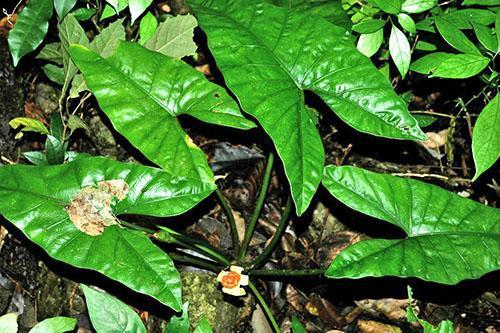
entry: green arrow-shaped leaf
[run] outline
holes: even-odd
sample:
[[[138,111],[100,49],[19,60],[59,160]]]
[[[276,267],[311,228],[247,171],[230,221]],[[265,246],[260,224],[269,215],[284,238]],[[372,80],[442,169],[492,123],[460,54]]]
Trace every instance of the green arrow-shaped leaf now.
[[[255,126],[242,116],[237,105],[224,89],[206,80],[204,76],[183,62],[149,50],[135,43],[120,42],[114,54],[106,59],[82,46],[71,46],[71,57],[82,72],[88,87],[96,97],[101,108],[110,119],[114,127],[123,135],[150,160],[162,168],[176,175],[183,175],[201,180],[207,183],[214,183],[213,175],[207,163],[205,155],[191,140],[184,131],[176,117],[182,114],[187,114],[206,122],[246,129]]]
[[[148,333],[138,314],[127,305],[110,295],[93,289],[82,284],[81,287],[84,293],[89,314],[94,329],[99,333],[121,333],[125,332],[144,333]]]
[[[465,279],[473,279],[500,268],[500,210],[492,208],[462,197],[433,185],[418,181],[380,174],[353,167],[338,167],[328,166],[325,170],[323,183],[333,196],[351,208],[373,217],[384,220],[403,229],[408,237],[404,239],[375,239],[362,241],[351,246],[336,257],[326,273],[329,278],[359,278],[369,276],[387,276],[414,277],[445,284],[455,284]]]
[[[76,267],[94,270],[122,283],[135,291],[149,295],[176,310],[180,310],[181,306],[179,276],[170,258],[150,241],[144,234],[112,225],[105,228],[103,233],[93,236],[76,227],[77,223],[75,219],[70,217],[70,203],[77,203],[76,199],[83,188],[96,187],[100,182],[112,180],[123,181],[128,184],[128,194],[112,208],[112,215],[129,214],[137,214],[163,217],[181,214],[190,209],[206,197],[214,190],[214,186],[205,184],[196,179],[174,176],[162,170],[139,165],[122,163],[102,158],[84,158],[62,165],[43,167],[12,165],[0,167],[0,213],[22,231],[28,238],[41,247],[52,257]],[[89,219],[87,215],[75,215],[86,224]]]
[[[324,159],[324,153],[320,136],[304,104],[304,90],[310,90],[318,94],[337,114],[340,118],[358,130],[381,136],[396,138],[425,138],[416,121],[408,112],[405,104],[394,92],[390,84],[365,56],[358,52],[347,32],[316,15],[308,16],[291,9],[273,6],[262,0],[250,2],[243,0],[193,0],[189,2],[198,18],[200,26],[208,35],[208,43],[228,86],[238,97],[244,110],[256,118],[272,139],[283,162],[291,187],[291,191],[299,215],[306,210],[320,182]]]

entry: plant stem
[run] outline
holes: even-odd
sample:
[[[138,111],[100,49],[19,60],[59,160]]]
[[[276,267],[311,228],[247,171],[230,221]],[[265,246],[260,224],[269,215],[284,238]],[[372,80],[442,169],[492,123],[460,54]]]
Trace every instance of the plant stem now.
[[[191,238],[173,230],[169,228],[161,226],[160,229],[168,233],[176,239],[176,243],[184,247],[186,247],[196,251],[197,252],[201,251],[209,256],[221,264],[228,266],[232,263],[221,253],[215,249],[208,245],[202,244],[197,240]],[[160,242],[162,240],[157,238]]]
[[[221,190],[217,188],[216,190],[216,194],[219,200],[219,202],[222,207],[229,222],[233,245],[234,251],[234,253],[238,253],[240,249],[240,246],[238,234],[238,230],[237,230],[235,218],[227,199],[224,196]]]
[[[268,157],[266,168],[262,185],[256,204],[255,208],[253,212],[249,221],[248,226],[245,232],[244,239],[237,258],[238,262],[242,262],[244,258],[251,239],[252,237],[265,200],[271,177],[272,170],[274,161],[274,154],[271,152]]]
[[[285,231],[288,224],[289,219],[289,215],[291,211],[292,201],[290,196],[289,196],[285,205],[285,208],[282,214],[280,221],[276,230],[269,244],[260,255],[255,260],[251,262],[249,266],[252,268],[258,267],[267,260],[274,250],[276,246],[281,239]]]
[[[254,284],[253,284],[250,280],[248,285],[250,289],[254,295],[257,299],[262,308],[269,320],[274,332],[279,333],[281,332],[280,328],[269,307],[263,297],[258,290]]]
[[[322,275],[325,273],[325,269],[313,269],[291,270],[285,270],[287,269],[279,270],[265,270],[267,269],[259,270],[251,270],[248,274],[252,276],[258,276],[262,277],[271,276],[283,277],[294,276],[298,277],[307,276],[313,276]]]
[[[219,263],[226,266],[230,265],[230,261],[221,253],[214,249],[208,245],[203,244],[198,240],[194,240],[175,231],[169,228],[165,227],[159,227],[164,231],[170,234],[174,238],[170,241],[163,240],[157,237],[157,233],[153,230],[148,228],[139,226],[122,220],[119,220],[121,224],[129,228],[140,231],[145,233],[149,236],[160,242],[169,243],[173,243],[192,250],[196,252],[205,254],[207,255]]]
[[[220,272],[223,268],[222,266],[219,266],[206,261],[205,260],[178,254],[176,253],[168,253],[169,256],[172,260],[184,263],[191,264],[191,265],[203,268],[208,269],[216,273]]]

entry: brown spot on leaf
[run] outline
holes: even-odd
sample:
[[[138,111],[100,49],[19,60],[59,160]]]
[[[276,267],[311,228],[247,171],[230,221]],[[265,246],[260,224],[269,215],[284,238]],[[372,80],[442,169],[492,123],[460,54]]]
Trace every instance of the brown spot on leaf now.
[[[97,183],[97,188],[89,186],[82,189],[78,192],[65,209],[74,225],[81,231],[89,235],[94,236],[100,235],[107,226],[118,224],[117,218],[113,215],[111,207],[114,202],[114,198],[121,200],[125,198],[129,190],[128,184],[122,180],[110,180]]]

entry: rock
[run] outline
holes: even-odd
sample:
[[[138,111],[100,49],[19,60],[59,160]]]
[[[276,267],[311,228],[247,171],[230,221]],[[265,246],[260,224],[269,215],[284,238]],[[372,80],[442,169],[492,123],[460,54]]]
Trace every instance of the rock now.
[[[215,333],[221,332],[222,333],[234,331],[238,315],[238,307],[226,301],[223,294],[218,288],[218,283],[215,277],[204,272],[181,271],[182,289],[183,296],[185,301],[189,302],[189,312],[191,327],[193,329],[197,326],[203,314],[212,327]]]
[[[50,120],[50,115],[54,112],[58,110],[58,100],[60,95],[60,91],[52,86],[44,83],[37,84],[34,99],[35,103],[41,108],[46,118]]]

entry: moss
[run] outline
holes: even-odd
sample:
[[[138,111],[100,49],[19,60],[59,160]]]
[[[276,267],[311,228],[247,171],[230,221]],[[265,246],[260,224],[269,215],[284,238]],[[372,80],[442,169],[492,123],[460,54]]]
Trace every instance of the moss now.
[[[191,328],[195,328],[204,314],[215,332],[232,332],[236,324],[238,313],[238,308],[229,302],[225,301],[223,293],[218,288],[218,283],[215,277],[203,273],[193,272],[181,272],[182,284],[182,289],[184,297],[184,301],[188,301],[190,305],[189,310],[191,324]]]

